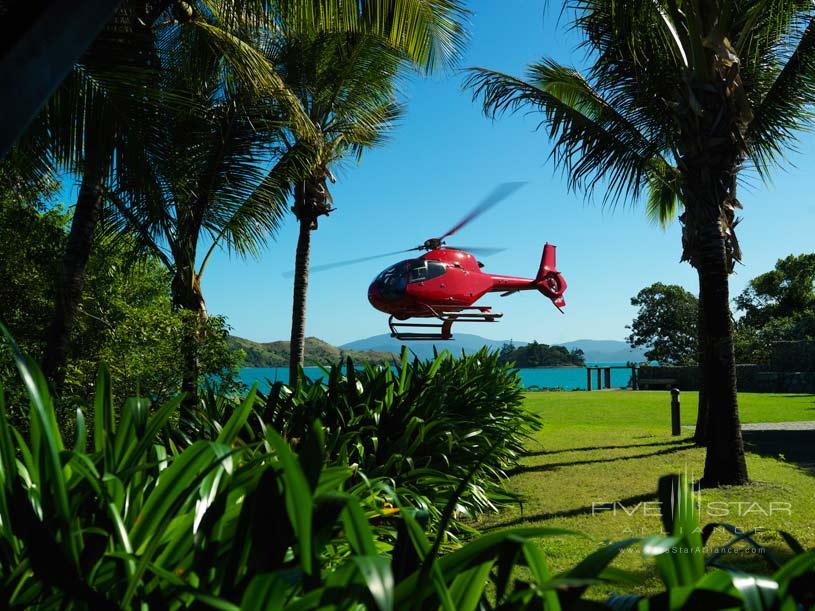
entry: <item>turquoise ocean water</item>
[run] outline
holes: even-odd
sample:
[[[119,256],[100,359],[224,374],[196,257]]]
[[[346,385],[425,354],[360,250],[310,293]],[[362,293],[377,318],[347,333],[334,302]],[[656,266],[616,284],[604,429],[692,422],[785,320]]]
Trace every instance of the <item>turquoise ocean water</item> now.
[[[534,368],[520,369],[519,373],[525,387],[576,389],[586,390],[586,370],[580,366],[573,368]],[[259,389],[263,392],[269,388],[269,384],[277,381],[288,382],[288,368],[280,367],[278,368],[245,368],[241,370],[240,375],[243,382],[249,386],[259,381]],[[612,369],[612,387],[624,387],[628,385],[630,377],[630,369]],[[308,377],[315,379],[323,375],[319,367],[306,367],[305,372]],[[626,363],[592,363],[592,365],[623,365]],[[596,372],[593,372],[592,387],[597,388]]]

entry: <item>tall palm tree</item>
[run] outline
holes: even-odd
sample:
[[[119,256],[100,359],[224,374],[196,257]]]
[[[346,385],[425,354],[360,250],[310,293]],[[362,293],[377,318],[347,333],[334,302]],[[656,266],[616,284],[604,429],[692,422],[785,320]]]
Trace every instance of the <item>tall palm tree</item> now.
[[[132,0],[123,2],[111,21],[83,55],[26,133],[20,146],[31,150],[32,140],[39,145],[40,155],[81,178],[63,261],[54,316],[50,329],[43,364],[45,374],[58,389],[62,387],[73,319],[81,297],[85,272],[104,202],[103,194],[115,184],[126,182],[134,189],[144,158],[143,127],[154,122],[161,108],[172,106],[184,107],[190,103],[185,97],[160,88],[160,76],[164,68],[162,54],[176,45],[184,32],[193,31],[202,39],[205,59],[217,53],[229,64],[232,73],[258,91],[274,92],[281,100],[297,101],[280,86],[280,81],[251,45],[252,34],[238,22],[245,9],[238,3],[229,4],[232,12],[197,9],[193,4],[174,2],[158,4],[160,10],[145,15],[145,3]],[[297,127],[308,124],[307,117],[294,118],[298,107],[290,106],[292,122]]]
[[[728,278],[741,252],[736,236],[737,184],[741,171],[750,164],[764,178],[796,139],[796,132],[808,125],[815,96],[815,11],[810,1],[779,2],[768,0],[710,0],[706,2],[595,0],[574,0],[569,6],[591,61],[584,74],[548,59],[530,67],[526,80],[481,68],[470,69],[468,84],[489,115],[526,108],[540,109],[553,142],[553,158],[567,175],[569,186],[590,193],[596,185],[606,189],[604,201],[636,200],[645,192],[650,207],[673,216],[678,202],[682,207],[682,260],[690,263],[699,273],[701,370],[708,408],[708,444],[703,481],[704,485],[741,484],[748,480],[738,413]]]
[[[269,237],[273,236],[286,210],[289,186],[302,169],[297,163],[297,151],[287,154],[280,136],[294,124],[286,104],[272,95],[256,91],[230,72],[230,65],[216,53],[206,52],[206,38],[193,31],[186,33],[165,60],[172,67],[162,73],[162,87],[195,102],[186,106],[165,105],[139,130],[144,149],[138,175],[129,174],[103,195],[112,205],[106,229],[134,236],[139,247],[163,263],[172,276],[171,291],[173,308],[188,314],[182,386],[189,407],[197,402],[198,376],[198,343],[208,315],[200,282],[212,254],[219,247],[242,256],[256,255]],[[300,136],[307,143],[310,137],[300,132]]]
[[[304,360],[305,324],[311,232],[317,229],[319,217],[328,215],[334,208],[327,182],[335,182],[331,168],[350,155],[359,159],[365,149],[380,143],[401,112],[396,96],[396,80],[401,67],[409,66],[430,72],[439,66],[449,66],[456,62],[466,39],[463,22],[466,12],[458,0],[438,0],[427,2],[408,0],[394,0],[393,4],[370,1],[360,3],[360,15],[364,24],[383,23],[387,28],[350,28],[350,33],[338,33],[336,27],[318,30],[297,27],[298,19],[292,19],[288,28],[284,28],[285,41],[278,51],[276,64],[288,87],[295,93],[320,134],[317,141],[305,142],[295,136],[288,139],[290,150],[307,150],[311,160],[307,173],[293,184],[293,210],[299,230],[295,261],[290,350],[290,383],[295,383]],[[345,2],[344,10],[355,14],[354,3]]]
[[[307,171],[293,183],[293,211],[299,226],[295,268],[290,353],[290,382],[294,384],[303,363],[307,287],[311,232],[318,228],[318,218],[333,211],[328,182],[334,180],[331,168],[349,155],[359,158],[364,150],[381,142],[385,134],[399,116],[401,109],[396,99],[396,79],[402,60],[401,55],[378,38],[366,35],[322,34],[315,36],[292,36],[278,49],[276,63],[288,86],[297,93],[305,110],[319,130],[320,137],[317,143],[304,142],[294,135],[287,138],[288,151],[306,150],[309,160]]]

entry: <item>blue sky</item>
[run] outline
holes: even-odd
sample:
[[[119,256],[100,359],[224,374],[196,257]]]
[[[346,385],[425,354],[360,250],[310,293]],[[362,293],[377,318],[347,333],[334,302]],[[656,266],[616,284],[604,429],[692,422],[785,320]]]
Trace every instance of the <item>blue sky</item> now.
[[[484,259],[486,272],[527,276],[535,274],[544,242],[558,245],[558,266],[568,282],[565,316],[535,291],[502,298],[491,294],[480,302],[506,314],[498,325],[461,325],[458,329],[496,339],[532,340],[551,343],[580,339],[623,339],[635,312],[629,301],[640,289],[656,281],[679,284],[696,292],[696,273],[686,264],[680,264],[680,234],[678,222],[665,231],[647,222],[641,205],[627,205],[611,210],[567,191],[565,181],[547,161],[549,142],[544,133],[534,131],[539,120],[533,115],[508,116],[493,122],[484,118],[468,92],[461,90],[462,75],[451,72],[429,78],[409,77],[402,87],[408,111],[386,144],[367,153],[359,164],[351,160],[335,172],[338,180],[332,191],[337,210],[312,235],[312,264],[319,264],[411,247],[448,229],[499,182],[529,181],[525,187],[455,236],[459,244],[507,247],[507,251]],[[731,294],[739,293],[750,278],[771,268],[779,257],[813,251],[812,229],[815,215],[811,169],[815,159],[815,138],[807,134],[790,158],[791,168],[777,172],[771,186],[754,179],[740,190],[744,218],[738,229],[745,260],[731,280]],[[259,260],[230,259],[224,252],[212,258],[202,284],[209,311],[227,316],[235,334],[261,342],[289,338],[292,280],[282,275],[293,267],[297,230],[291,216]],[[559,7],[551,1],[545,14],[543,0],[472,1],[471,38],[462,66],[480,65],[520,75],[528,64],[545,56],[578,66],[584,54],[576,49],[577,40],[558,19]],[[385,259],[313,275],[309,287],[307,334],[338,344],[387,331],[387,316],[370,308],[366,296],[368,284],[392,260]]]

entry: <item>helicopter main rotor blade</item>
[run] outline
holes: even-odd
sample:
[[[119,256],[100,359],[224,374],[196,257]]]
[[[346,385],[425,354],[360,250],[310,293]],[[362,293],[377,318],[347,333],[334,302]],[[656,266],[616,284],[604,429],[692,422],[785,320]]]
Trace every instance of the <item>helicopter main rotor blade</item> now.
[[[309,272],[319,272],[354,264],[360,263],[386,257],[424,249],[420,246],[414,248],[386,253],[371,256],[363,257],[314,266],[309,266]],[[293,277],[294,273],[294,269],[283,273],[283,277]]]
[[[508,250],[505,248],[483,247],[450,246],[445,244],[445,248],[467,252],[471,254],[483,256],[490,256]]]
[[[491,193],[457,224],[447,232],[437,239],[440,241],[454,234],[463,227],[482,214],[509,196],[527,183],[524,182],[510,182],[499,184]]]

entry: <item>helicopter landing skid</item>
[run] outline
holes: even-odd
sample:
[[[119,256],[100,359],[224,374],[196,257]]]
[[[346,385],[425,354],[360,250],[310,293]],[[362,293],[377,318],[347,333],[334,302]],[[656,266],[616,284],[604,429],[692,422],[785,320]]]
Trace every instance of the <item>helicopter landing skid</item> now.
[[[493,312],[489,306],[449,307],[440,310],[427,306],[434,318],[439,319],[441,323],[420,323],[395,321],[392,315],[389,319],[389,325],[391,332],[391,336],[399,340],[449,340],[453,338],[451,330],[453,322],[495,322],[502,317],[502,313]],[[409,328],[426,329],[426,332],[405,332],[398,330],[401,328]]]

